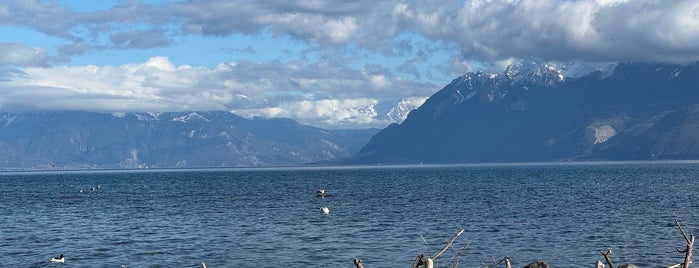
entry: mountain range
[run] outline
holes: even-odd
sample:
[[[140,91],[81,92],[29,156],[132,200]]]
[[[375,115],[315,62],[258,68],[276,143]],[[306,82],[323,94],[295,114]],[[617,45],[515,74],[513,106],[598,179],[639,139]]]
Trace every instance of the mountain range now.
[[[307,163],[348,157],[356,153],[378,129],[350,130],[328,130],[302,125],[290,119],[247,119],[228,112],[139,113],[49,112],[0,113],[0,169],[11,170],[94,169],[224,167],[245,167],[302,165]]]
[[[399,105],[386,115],[395,117],[395,121],[405,120],[382,129],[328,130],[300,124],[290,119],[244,118],[228,112],[112,113],[100,113],[71,111],[0,113],[0,170],[103,169],[143,168],[245,167],[316,165],[452,163],[624,160],[666,160],[699,159],[699,64],[620,63],[603,69],[565,68],[543,64],[512,66],[499,73],[471,72],[458,77],[411,112],[410,103]],[[411,103],[422,103],[421,98]]]
[[[510,67],[500,73],[471,72],[457,78],[432,96],[419,108],[412,111],[402,123],[388,126],[373,137],[357,155],[337,162],[343,164],[361,164],[392,163],[396,164],[551,161],[699,159],[699,64],[618,63],[611,71],[599,70],[572,77],[554,66],[541,65],[531,68]]]

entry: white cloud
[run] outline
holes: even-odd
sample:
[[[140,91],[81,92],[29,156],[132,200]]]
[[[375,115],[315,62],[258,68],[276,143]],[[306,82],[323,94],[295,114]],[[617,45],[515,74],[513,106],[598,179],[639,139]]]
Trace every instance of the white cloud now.
[[[511,58],[537,58],[545,60],[628,61],[699,61],[699,46],[694,45],[699,41],[699,4],[693,0],[662,1],[646,0],[627,1],[597,0],[563,1],[555,0],[470,0],[454,11],[439,5],[400,4],[392,11],[399,23],[418,29],[421,33],[434,39],[458,43],[465,58],[489,61]]]
[[[464,0],[310,1],[271,0],[267,1],[236,0],[166,1],[158,2],[124,1],[104,9],[75,10],[59,1],[11,1],[0,2],[0,19],[5,27],[22,28],[50,41],[43,47],[33,47],[15,39],[0,43],[0,108],[15,107],[46,109],[78,109],[116,112],[121,111],[232,110],[254,115],[290,117],[311,125],[376,125],[376,110],[387,111],[386,104],[412,98],[419,100],[431,95],[453,76],[487,67],[498,68],[526,60],[598,62],[627,61],[699,61],[699,3],[695,0]],[[201,67],[174,63],[186,61],[213,55],[200,45],[220,38],[219,53],[209,57],[231,62]],[[95,65],[51,66],[58,63],[68,63],[77,58]],[[183,47],[193,55],[180,55]],[[126,64],[110,64],[102,58]]]
[[[378,116],[374,107],[384,99],[399,96],[409,97],[430,95],[434,87],[403,81],[373,68],[370,74],[340,66],[332,67],[320,62],[312,64],[304,64],[296,62],[274,62],[264,63],[240,62],[218,65],[212,68],[173,64],[167,57],[153,57],[142,63],[113,66],[97,66],[27,67],[20,73],[8,73],[5,80],[0,82],[0,109],[21,110],[27,109],[76,110],[111,112],[130,112],[134,111],[157,112],[191,110],[222,110],[238,112],[245,116],[288,117],[307,124],[326,127],[378,127],[390,123],[374,119]],[[389,86],[396,89],[401,93],[364,90],[368,88],[382,89]]]
[[[330,128],[353,128],[357,126],[372,127],[383,127],[391,122],[384,121],[377,118],[377,113],[374,107],[379,101],[375,99],[365,98],[359,98],[357,99],[338,99],[304,100],[296,102],[284,102],[275,107],[271,107],[255,109],[235,109],[231,112],[247,117],[263,116],[264,117],[284,117],[293,118],[301,123]]]
[[[44,48],[31,48],[19,43],[0,42],[0,67],[9,65],[24,66],[47,66],[47,54]]]

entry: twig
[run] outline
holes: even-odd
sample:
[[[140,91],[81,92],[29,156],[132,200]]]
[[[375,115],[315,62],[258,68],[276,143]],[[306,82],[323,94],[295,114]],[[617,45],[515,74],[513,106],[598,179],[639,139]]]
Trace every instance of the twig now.
[[[419,234],[421,238],[422,239],[427,251],[428,255],[428,256],[432,256],[430,248],[427,241],[426,240],[422,234]]]
[[[354,257],[353,262],[356,268],[363,268],[363,265],[361,259],[355,258]]]
[[[606,253],[602,251],[599,252],[604,256],[607,263],[609,264],[610,268],[615,268],[614,264],[612,262],[610,256],[612,252],[610,248]]]
[[[451,248],[454,253],[454,260],[452,266],[452,268],[454,268],[458,267],[458,264],[463,253],[468,247],[470,243],[468,243],[465,245],[458,251],[453,247]]]
[[[432,259],[436,259],[444,253],[454,242],[465,230],[461,228],[460,232],[455,235],[442,250],[437,253]]]
[[[507,268],[510,268],[510,261],[511,257],[509,256],[504,257],[504,258],[494,262],[488,265],[486,265],[486,268],[493,268],[502,263],[503,262],[505,262]]]
[[[689,264],[691,263],[691,257],[694,245],[694,243],[695,239],[693,234],[689,234],[689,238],[685,232],[677,219],[675,219],[675,222],[682,235],[686,242],[686,246],[685,250],[683,250],[677,249],[677,251],[681,253],[685,253],[685,255],[684,262],[682,267],[685,268],[689,268]]]

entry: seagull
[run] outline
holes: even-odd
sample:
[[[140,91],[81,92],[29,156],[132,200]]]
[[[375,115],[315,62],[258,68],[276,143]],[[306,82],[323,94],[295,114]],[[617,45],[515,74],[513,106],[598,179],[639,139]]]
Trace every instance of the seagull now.
[[[316,196],[319,197],[325,197],[326,195],[325,191],[324,189],[320,189],[316,191]]]
[[[600,260],[596,260],[596,268],[605,268],[605,266]]]
[[[201,268],[207,268],[206,264],[203,260],[201,263]]]
[[[54,257],[49,259],[49,262],[54,262],[63,263],[65,260],[63,254],[62,255],[61,253],[59,257]]]
[[[321,207],[320,209],[323,214],[329,214],[329,208],[327,207]]]

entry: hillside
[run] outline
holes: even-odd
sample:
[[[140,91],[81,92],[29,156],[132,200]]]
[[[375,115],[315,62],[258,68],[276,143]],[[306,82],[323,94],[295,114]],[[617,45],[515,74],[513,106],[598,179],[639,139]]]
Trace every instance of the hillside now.
[[[33,112],[29,113],[10,113],[0,114],[0,169],[10,170],[45,169],[142,168],[239,167],[278,166],[301,165],[311,162],[343,158],[354,154],[377,130],[328,130],[302,125],[290,119],[248,119],[226,112],[144,113],[131,113],[115,114],[80,112]]]
[[[605,160],[699,159],[699,64],[680,65],[641,63],[623,63],[617,65],[611,73],[593,72],[577,77],[566,77],[565,72],[550,66],[543,66],[527,69],[512,67],[498,74],[479,72],[469,73],[457,78],[431,97],[419,108],[411,112],[403,123],[390,125],[373,137],[357,156],[341,161],[346,164],[391,163],[440,163]]]

